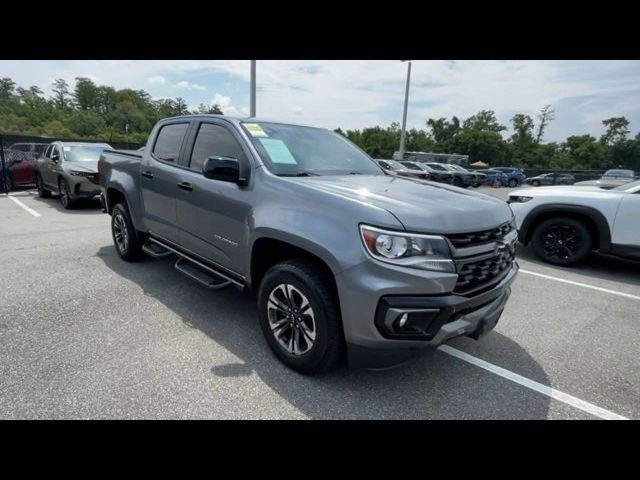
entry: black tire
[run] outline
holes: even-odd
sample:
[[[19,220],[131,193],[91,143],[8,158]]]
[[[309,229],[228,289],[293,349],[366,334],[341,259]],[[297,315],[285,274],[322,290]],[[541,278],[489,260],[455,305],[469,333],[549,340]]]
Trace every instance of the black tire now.
[[[39,198],[50,198],[51,196],[51,192],[44,187],[44,184],[42,178],[38,173],[36,176],[36,185],[38,193]]]
[[[459,178],[454,176],[453,183],[454,186],[462,188],[462,180]]]
[[[512,178],[508,181],[508,185],[510,188],[514,188],[518,186],[518,182],[517,180]]]
[[[67,182],[62,177],[59,181],[59,194],[61,203],[64,209],[70,209],[74,208],[74,202],[71,196]]]
[[[590,231],[584,223],[576,219],[565,217],[555,217],[544,221],[537,226],[532,235],[532,246],[535,253],[540,259],[548,263],[567,266],[578,263],[586,258],[593,249],[593,239]]]
[[[531,183],[532,186],[536,186],[537,187],[541,185],[540,181],[536,180],[533,180]]]
[[[129,262],[133,262],[141,260],[144,256],[142,249],[142,243],[134,227],[127,207],[125,203],[120,203],[115,205],[111,214],[111,226],[112,236],[116,250],[122,259]]]
[[[345,348],[337,295],[330,279],[315,262],[304,259],[294,259],[277,264],[266,273],[259,287],[258,300],[259,321],[267,342],[274,353],[289,368],[304,374],[317,374],[325,372],[337,366],[342,360]],[[310,306],[315,338],[307,352],[294,354],[278,342],[274,329],[285,333],[277,337],[286,342],[286,333],[291,332],[290,339],[294,334],[294,328],[298,329],[299,338],[306,340],[301,327],[287,327],[287,316],[283,309],[270,307],[270,295],[286,284],[304,295]],[[282,316],[279,320],[276,316],[275,321],[284,323],[283,328],[270,328],[270,317],[276,309]],[[309,316],[298,315],[299,324],[303,322],[305,317],[309,320]],[[295,314],[291,313],[288,318],[295,323]],[[300,297],[295,291],[291,293],[291,298]]]

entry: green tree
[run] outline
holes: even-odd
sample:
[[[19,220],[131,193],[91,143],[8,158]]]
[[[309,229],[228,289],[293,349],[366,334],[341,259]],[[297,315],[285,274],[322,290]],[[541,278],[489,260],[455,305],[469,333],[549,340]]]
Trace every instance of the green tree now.
[[[208,106],[204,104],[200,104],[197,109],[195,113],[202,114],[218,114],[222,116],[223,112],[218,104],[214,104],[210,106]]]
[[[98,111],[100,104],[100,90],[91,79],[82,77],[77,77],[73,96],[76,106],[81,110],[88,111],[86,110],[94,111]]]
[[[0,79],[0,100],[7,100],[11,98],[14,94],[16,84],[11,78],[5,77]]]
[[[57,79],[52,83],[53,87],[52,90],[54,94],[52,98],[53,101],[59,109],[63,110],[70,106],[70,92],[68,83],[63,79]]]
[[[603,124],[606,128],[605,134],[600,139],[601,143],[608,146],[612,146],[626,141],[630,132],[629,127],[629,121],[624,117],[613,117],[602,121]]]
[[[508,157],[512,159],[511,163],[515,166],[524,166],[530,163],[534,151],[536,146],[533,135],[534,127],[533,119],[529,116],[524,114],[517,114],[512,117],[511,121],[513,126],[514,133],[510,139],[510,151]]]
[[[463,128],[473,130],[492,132],[498,133],[507,129],[507,127],[498,123],[493,110],[481,110],[481,111],[465,120],[463,123]]]
[[[437,144],[442,146],[452,139],[455,134],[460,130],[460,122],[458,118],[454,116],[450,122],[445,118],[433,119],[431,118],[427,120],[426,124],[430,129],[431,136],[436,143]]]
[[[556,168],[560,169],[564,168],[589,170],[594,169],[604,169],[607,167],[606,148],[591,135],[577,135],[568,137],[562,147],[562,151],[566,156],[562,155],[557,157],[551,164],[551,168]],[[560,158],[566,161],[566,165],[561,165],[557,162]]]
[[[543,138],[544,132],[547,127],[551,121],[555,119],[555,113],[551,106],[552,105],[545,105],[541,110],[538,116],[539,123],[537,131],[535,143],[540,144]]]

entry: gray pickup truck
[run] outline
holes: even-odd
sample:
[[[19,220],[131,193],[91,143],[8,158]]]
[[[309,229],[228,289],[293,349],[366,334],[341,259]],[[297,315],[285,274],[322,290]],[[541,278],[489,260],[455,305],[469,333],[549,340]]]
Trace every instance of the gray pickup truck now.
[[[105,211],[111,215],[112,234],[117,252],[126,261],[177,254],[176,269],[213,290],[229,286],[257,290],[259,322],[271,350],[288,366],[302,373],[320,373],[346,359],[352,367],[383,368],[406,362],[425,349],[459,336],[479,337],[493,329],[506,304],[518,267],[514,259],[516,236],[513,213],[502,200],[446,185],[385,173],[374,160],[342,136],[325,129],[258,120],[207,115],[162,119],[153,129],[143,152],[104,151],[98,163]]]

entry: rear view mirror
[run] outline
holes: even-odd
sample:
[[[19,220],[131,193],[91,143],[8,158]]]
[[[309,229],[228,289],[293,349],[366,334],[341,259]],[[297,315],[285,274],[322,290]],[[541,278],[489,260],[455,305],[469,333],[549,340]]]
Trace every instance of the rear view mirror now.
[[[240,183],[240,168],[238,159],[230,157],[216,156],[211,156],[206,159],[203,165],[202,172],[206,178],[235,183]]]

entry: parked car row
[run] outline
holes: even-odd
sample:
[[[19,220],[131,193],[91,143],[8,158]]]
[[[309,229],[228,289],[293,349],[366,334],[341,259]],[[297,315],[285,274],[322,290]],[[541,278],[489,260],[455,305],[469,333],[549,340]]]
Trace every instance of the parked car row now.
[[[434,162],[402,161],[379,159],[377,161],[382,168],[388,171],[399,175],[416,177],[453,185],[464,188],[472,187],[476,188],[483,185],[516,187],[522,185],[526,177],[522,171],[516,168],[502,167],[480,170],[469,170],[459,165]]]

